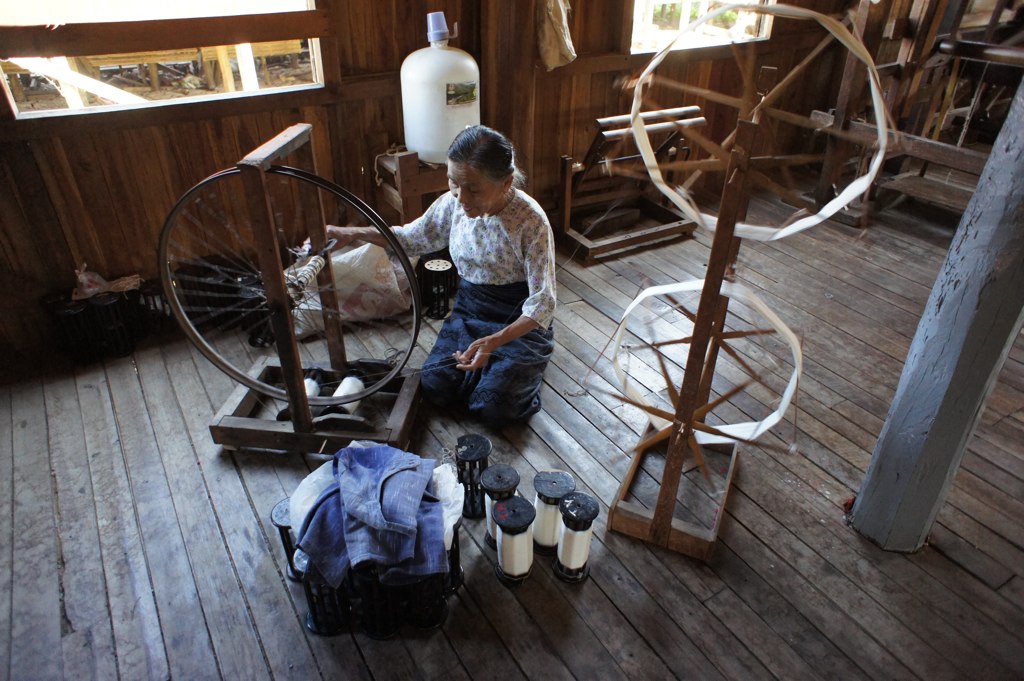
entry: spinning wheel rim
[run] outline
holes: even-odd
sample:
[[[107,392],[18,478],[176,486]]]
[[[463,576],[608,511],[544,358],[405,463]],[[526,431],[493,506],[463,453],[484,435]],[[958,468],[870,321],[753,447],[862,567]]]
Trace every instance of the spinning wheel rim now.
[[[241,174],[241,169],[234,167],[216,172],[195,184],[181,196],[172,208],[162,226],[158,249],[158,269],[164,294],[171,313],[188,339],[203,356],[229,377],[268,398],[287,402],[289,398],[285,389],[265,382],[248,371],[243,370],[221,354],[195,325],[183,305],[176,285],[178,281],[172,268],[173,259],[169,252],[175,226],[192,200],[219,181]],[[314,174],[294,167],[274,165],[267,169],[268,174],[295,179],[327,192],[361,213],[384,238],[391,250],[397,257],[404,273],[410,283],[412,326],[407,347],[402,350],[387,373],[380,379],[360,391],[340,396],[308,396],[309,405],[327,406],[356,402],[374,394],[386,386],[402,372],[415,349],[421,322],[421,303],[414,269],[408,257],[385,222],[369,205],[347,190],[332,182]]]

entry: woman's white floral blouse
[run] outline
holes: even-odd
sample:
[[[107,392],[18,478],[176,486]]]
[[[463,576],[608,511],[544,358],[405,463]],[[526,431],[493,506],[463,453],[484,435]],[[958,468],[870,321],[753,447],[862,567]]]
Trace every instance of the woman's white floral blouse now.
[[[532,197],[517,189],[512,200],[498,214],[475,218],[468,217],[451,191],[438,198],[420,218],[405,226],[395,228],[394,233],[409,256],[426,254],[448,247],[460,276],[473,284],[505,284],[526,281],[530,293],[523,305],[523,315],[530,317],[543,328],[550,326],[554,316],[556,298],[555,263],[552,231],[544,211]]]

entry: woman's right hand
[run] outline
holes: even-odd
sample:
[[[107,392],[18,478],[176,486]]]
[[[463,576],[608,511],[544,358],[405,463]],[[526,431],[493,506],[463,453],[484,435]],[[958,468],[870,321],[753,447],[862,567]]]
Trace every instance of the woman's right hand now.
[[[358,228],[354,227],[343,226],[327,225],[325,230],[327,239],[335,239],[336,243],[334,247],[335,250],[346,246],[358,238],[357,232]]]

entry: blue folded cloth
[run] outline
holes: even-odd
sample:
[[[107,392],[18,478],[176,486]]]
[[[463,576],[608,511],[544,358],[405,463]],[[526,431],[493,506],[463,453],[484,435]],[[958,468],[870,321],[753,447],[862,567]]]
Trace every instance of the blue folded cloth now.
[[[400,583],[413,581],[427,574],[443,573],[447,570],[442,506],[429,489],[435,461],[385,445],[370,447],[347,447],[336,453],[334,461],[335,482],[320,495],[297,534],[297,545],[308,555],[313,566],[326,583],[337,589],[350,567],[372,562],[378,566],[384,583]]]

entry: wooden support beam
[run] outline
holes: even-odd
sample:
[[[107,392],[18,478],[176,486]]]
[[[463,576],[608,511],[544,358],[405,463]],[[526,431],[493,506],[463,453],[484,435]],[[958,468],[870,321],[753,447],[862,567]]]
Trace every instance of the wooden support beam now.
[[[249,42],[265,42],[298,38],[324,37],[329,34],[328,15],[322,10],[234,16],[125,22],[101,22],[85,24],[67,24],[56,26],[0,26],[0,58],[27,57],[85,56],[118,53],[145,52],[235,44]]]
[[[961,170],[973,174],[981,174],[989,156],[983,152],[908,134],[897,134],[890,132],[887,153],[888,157],[904,154],[918,159]],[[860,139],[861,143],[868,145],[874,144],[877,139],[877,132],[874,126],[862,122],[850,121],[848,133],[853,137]]]
[[[940,42],[937,49],[941,53],[968,59],[1005,64],[1024,68],[1024,47],[1004,46],[972,41],[960,41],[947,39]]]
[[[834,115],[838,130],[843,131],[851,115],[860,109],[863,101],[866,82],[864,64],[852,54],[847,54]],[[892,0],[882,0],[876,3],[869,0],[860,0],[853,28],[855,34],[859,35],[869,53],[873,56],[877,54],[881,43],[885,22],[893,5]],[[843,140],[831,137],[826,142],[825,159],[815,192],[816,206],[821,207],[835,196],[833,188],[842,173],[842,168],[851,153],[850,145]]]
[[[312,422],[290,307],[290,300],[283,274],[282,253],[268,190],[265,170],[273,162],[286,156],[302,144],[308,142],[311,126],[307,124],[296,124],[249,154],[237,164],[241,174],[260,266],[270,319],[283,372],[283,382],[288,395],[292,421],[296,432],[308,432],[312,430]]]
[[[713,372],[714,367],[705,367],[708,347],[720,312],[721,287],[733,259],[737,245],[733,235],[735,224],[745,215],[749,192],[747,170],[747,160],[754,143],[757,126],[747,121],[739,121],[737,141],[731,154],[729,171],[704,282],[676,411],[676,424],[668,449],[658,498],[648,538],[649,542],[668,547],[683,461],[693,433],[692,421],[697,408],[703,404],[700,400],[700,382],[706,368]]]
[[[852,512],[853,527],[887,550],[914,551],[922,546],[947,495],[966,448],[1000,368],[1024,320],[1024,160],[1024,86],[1019,88],[982,174],[977,189],[964,214],[915,335],[897,390]]]

